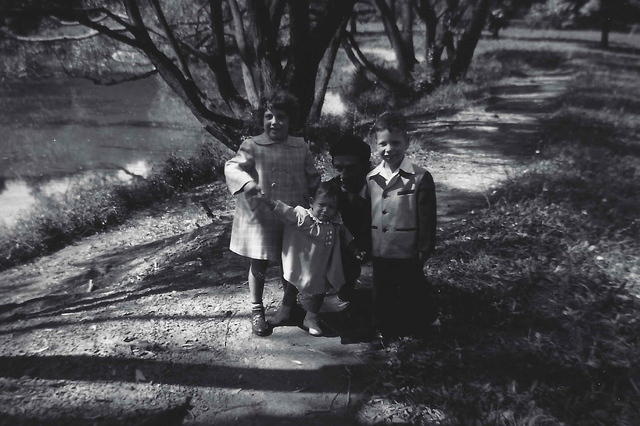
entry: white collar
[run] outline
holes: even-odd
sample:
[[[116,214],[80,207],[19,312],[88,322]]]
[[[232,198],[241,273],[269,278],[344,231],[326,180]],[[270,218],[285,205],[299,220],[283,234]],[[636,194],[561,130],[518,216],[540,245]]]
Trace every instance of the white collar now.
[[[335,213],[337,214],[330,220],[326,221],[322,221],[313,214],[311,208],[305,209],[313,221],[317,224],[327,224],[331,223],[336,224],[342,224],[342,221],[340,216],[339,213]]]
[[[390,177],[398,174],[401,170],[406,173],[411,174],[415,174],[415,170],[413,165],[406,155],[405,155],[401,163],[397,169],[393,172],[389,169],[385,162],[383,161],[370,172],[367,174],[367,178],[370,178],[374,176],[379,174],[384,177],[388,176]]]

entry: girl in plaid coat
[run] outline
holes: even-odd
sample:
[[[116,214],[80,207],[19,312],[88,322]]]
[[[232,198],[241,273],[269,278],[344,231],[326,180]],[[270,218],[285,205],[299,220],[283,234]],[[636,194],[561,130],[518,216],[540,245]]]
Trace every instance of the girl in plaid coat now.
[[[299,109],[297,101],[290,93],[277,91],[266,103],[263,119],[264,134],[246,139],[241,145],[236,155],[225,164],[225,177],[230,192],[236,196],[237,203],[232,228],[230,250],[251,260],[248,278],[249,288],[252,301],[252,313],[251,320],[253,333],[259,336],[268,336],[272,332],[265,319],[262,301],[265,275],[269,261],[280,263],[282,246],[283,224],[272,214],[258,207],[255,197],[262,194],[272,199],[278,199],[290,205],[298,205],[307,206],[310,195],[314,193],[320,179],[318,171],[314,167],[311,154],[305,141],[301,138],[289,136],[289,124]]]

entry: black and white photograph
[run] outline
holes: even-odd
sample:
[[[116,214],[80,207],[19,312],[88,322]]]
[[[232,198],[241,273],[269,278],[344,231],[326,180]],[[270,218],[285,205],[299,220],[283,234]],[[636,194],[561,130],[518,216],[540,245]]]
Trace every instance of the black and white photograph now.
[[[0,0],[0,426],[411,425],[467,426],[640,426],[640,0]]]

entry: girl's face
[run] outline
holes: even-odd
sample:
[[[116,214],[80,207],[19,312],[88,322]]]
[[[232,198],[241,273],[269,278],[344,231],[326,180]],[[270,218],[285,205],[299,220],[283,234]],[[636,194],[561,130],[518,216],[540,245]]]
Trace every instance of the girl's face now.
[[[323,193],[319,193],[312,201],[311,208],[313,215],[321,221],[327,221],[332,219],[336,215],[337,211],[337,198],[329,196]]]
[[[263,126],[265,134],[272,140],[280,142],[287,139],[289,132],[289,118],[286,112],[282,110],[272,108],[265,111],[263,118]]]
[[[376,132],[376,150],[379,155],[391,170],[396,170],[400,165],[404,157],[406,151],[409,146],[409,141],[404,133],[396,130],[385,130],[387,129]]]

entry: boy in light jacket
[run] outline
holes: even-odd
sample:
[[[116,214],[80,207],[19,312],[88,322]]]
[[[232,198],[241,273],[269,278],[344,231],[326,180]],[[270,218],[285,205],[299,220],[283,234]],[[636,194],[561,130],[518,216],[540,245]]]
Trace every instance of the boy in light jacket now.
[[[433,321],[432,303],[423,271],[424,263],[435,248],[436,222],[436,199],[433,178],[427,170],[411,163],[405,155],[409,142],[406,132],[406,122],[401,115],[387,111],[379,117],[374,127],[373,149],[383,161],[368,174],[366,180],[371,203],[371,213],[372,259],[374,279],[373,300],[373,327],[384,337],[420,332]]]

